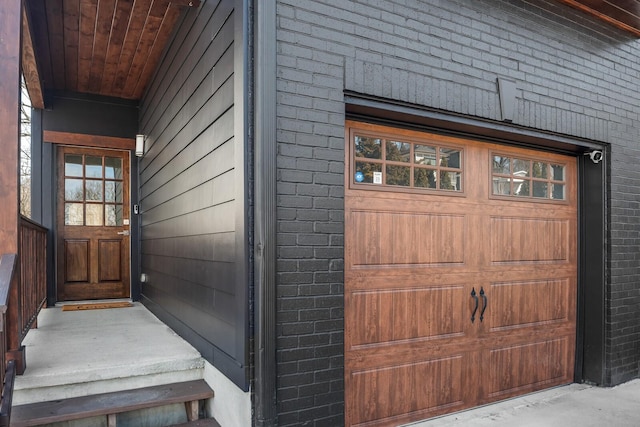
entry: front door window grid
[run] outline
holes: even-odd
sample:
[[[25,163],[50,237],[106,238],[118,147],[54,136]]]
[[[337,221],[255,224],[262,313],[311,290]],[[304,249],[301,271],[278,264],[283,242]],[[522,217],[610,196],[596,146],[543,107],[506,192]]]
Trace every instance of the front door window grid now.
[[[65,225],[80,226],[123,226],[123,178],[122,159],[115,157],[75,154],[66,154],[64,167],[65,173],[65,189],[64,193],[65,201]]]

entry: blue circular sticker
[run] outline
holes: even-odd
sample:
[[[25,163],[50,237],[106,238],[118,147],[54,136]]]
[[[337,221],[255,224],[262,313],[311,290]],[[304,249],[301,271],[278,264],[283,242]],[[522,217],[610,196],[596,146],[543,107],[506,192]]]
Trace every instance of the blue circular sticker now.
[[[355,175],[355,180],[356,182],[360,182],[364,181],[364,174],[361,172],[356,172]]]

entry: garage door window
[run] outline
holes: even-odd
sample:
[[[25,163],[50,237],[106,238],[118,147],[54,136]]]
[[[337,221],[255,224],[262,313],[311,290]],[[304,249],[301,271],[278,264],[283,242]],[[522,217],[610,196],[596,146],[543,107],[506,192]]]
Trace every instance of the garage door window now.
[[[352,132],[354,171],[352,183],[356,185],[400,188],[420,190],[437,190],[457,192],[462,192],[463,172],[462,168],[463,150],[457,147],[446,147],[426,141],[405,140],[400,138],[367,135]]]
[[[566,188],[565,165],[540,160],[520,158],[493,153],[492,158],[492,195],[497,196],[521,197],[550,200],[566,200]]]

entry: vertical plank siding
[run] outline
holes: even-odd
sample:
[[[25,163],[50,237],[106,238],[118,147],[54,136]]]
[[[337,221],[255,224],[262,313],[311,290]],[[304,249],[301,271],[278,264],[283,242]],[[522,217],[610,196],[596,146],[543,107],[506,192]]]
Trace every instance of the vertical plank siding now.
[[[212,363],[242,388],[246,388],[245,354],[238,350],[238,342],[245,339],[245,324],[238,324],[237,314],[245,304],[237,289],[248,286],[244,279],[237,277],[236,210],[238,189],[242,179],[237,177],[236,156],[244,154],[235,148],[237,137],[234,133],[234,107],[237,103],[234,91],[234,0],[204,2],[198,10],[191,10],[184,16],[141,103],[140,118],[140,131],[148,136],[145,156],[140,160],[141,246],[141,271],[149,276],[149,281],[142,286],[142,299],[152,311],[189,341]]]

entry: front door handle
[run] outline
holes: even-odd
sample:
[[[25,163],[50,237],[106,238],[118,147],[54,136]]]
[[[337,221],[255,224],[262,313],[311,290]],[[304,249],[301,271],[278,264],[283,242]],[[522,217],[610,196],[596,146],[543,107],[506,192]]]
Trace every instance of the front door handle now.
[[[130,235],[130,231],[128,230],[123,231],[117,232],[118,236],[119,235],[129,236]]]

